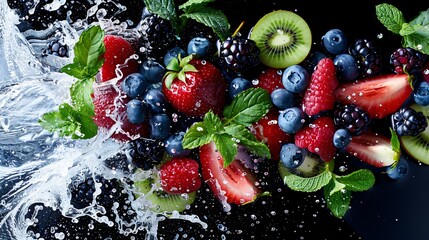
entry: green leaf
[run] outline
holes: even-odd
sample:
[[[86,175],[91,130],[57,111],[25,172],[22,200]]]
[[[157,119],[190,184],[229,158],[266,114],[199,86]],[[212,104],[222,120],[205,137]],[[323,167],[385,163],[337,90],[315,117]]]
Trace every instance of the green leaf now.
[[[161,18],[169,20],[176,29],[177,25],[177,15],[176,8],[174,0],[144,0],[145,5],[151,13],[159,15]]]
[[[283,180],[286,185],[293,190],[297,191],[306,192],[314,192],[319,190],[330,182],[332,178],[332,173],[326,170],[321,173],[320,174],[313,177],[310,177],[306,178],[293,174],[286,174]]]
[[[269,147],[268,149],[267,145],[262,142],[257,140],[257,139],[250,131],[250,130],[243,126],[238,124],[230,124],[230,125],[224,127],[225,132],[230,135],[237,139],[237,142],[245,147],[254,154],[262,157],[269,158],[271,157]]]
[[[84,67],[80,65],[77,63],[73,62],[61,68],[61,70],[62,72],[74,77],[78,79],[84,79],[86,76],[84,71]]]
[[[179,6],[179,9],[184,11],[185,13],[189,13],[198,11],[207,6],[207,4],[211,2],[215,2],[215,0],[189,0],[183,4]]]
[[[414,33],[415,33],[415,31],[412,25],[408,24],[409,23],[404,23],[402,26],[401,30],[399,31],[399,35],[404,36],[402,37],[410,35]]]
[[[392,147],[392,150],[395,152],[400,152],[400,141],[398,137],[398,136],[394,130],[390,127],[389,130],[390,128],[391,138],[390,143]]]
[[[57,132],[60,137],[67,136],[71,135],[77,128],[77,127],[73,121],[69,119],[63,119],[59,111],[54,111],[43,114],[39,121],[38,121],[42,128],[43,128],[51,132]]]
[[[182,141],[182,144],[185,149],[192,149],[204,145],[208,143],[212,140],[212,136],[207,130],[203,122],[197,122],[192,125],[186,132]]]
[[[67,65],[62,68],[61,71],[73,74],[78,72],[79,67],[83,70],[77,76],[71,75],[79,79],[86,78],[91,78],[97,74],[104,61],[103,55],[105,51],[104,43],[103,42],[104,36],[104,32],[100,26],[93,26],[83,31],[74,47],[74,52],[75,56],[72,64]]]
[[[429,25],[429,8],[425,11],[420,12],[420,14],[409,23],[412,25],[416,25],[425,26]]]
[[[335,193],[339,191],[343,191],[341,190],[345,189],[346,185],[338,181],[334,178],[332,179],[334,184],[334,185],[332,189],[329,194],[332,195]]]
[[[401,11],[391,4],[384,3],[382,4],[376,5],[376,15],[379,21],[390,31],[396,34],[400,34],[399,33],[402,28],[402,24],[406,22],[405,21],[404,17]]]
[[[327,203],[327,207],[330,209],[334,216],[338,217],[336,218],[341,218],[345,215],[349,208],[351,199],[351,191],[343,190],[334,192],[331,196],[331,193],[335,186],[334,180],[333,180],[329,182],[329,184],[324,187],[324,193],[325,199]]]
[[[245,126],[249,126],[253,123],[259,120],[268,112],[272,105],[271,100],[269,93],[265,90],[261,88],[250,88],[237,94],[230,105],[226,106],[223,112],[224,116],[227,120],[226,124],[233,123],[240,124]]]
[[[94,116],[94,107],[91,95],[93,92],[93,86],[95,79],[93,78],[88,78],[90,79],[85,79],[76,81],[71,87],[70,89],[70,93],[72,101],[74,108],[82,114],[88,116]]]
[[[403,46],[412,48],[425,54],[429,54],[429,25],[423,26],[425,27],[418,25],[414,25],[413,27],[415,31],[414,33],[410,35],[404,36],[403,41]]]
[[[224,127],[223,126],[220,118],[215,114],[211,111],[210,111],[205,114],[203,121],[206,131],[210,134],[219,133],[224,131]]]
[[[226,167],[231,163],[233,162],[238,151],[238,147],[236,142],[233,141],[231,136],[228,134],[225,133],[221,134],[217,134],[213,135],[213,140],[222,157],[224,161],[224,167]]]
[[[373,186],[375,182],[375,178],[373,174],[370,170],[366,169],[361,169],[344,176],[336,176],[336,180],[341,183],[345,185],[347,190],[352,191],[365,191],[369,189]]]
[[[182,14],[181,17],[192,19],[207,26],[212,28],[214,32],[218,35],[221,40],[225,40],[229,35],[230,37],[230,26],[228,20],[226,16],[222,11],[207,7],[205,8],[199,9],[199,11],[195,12]]]

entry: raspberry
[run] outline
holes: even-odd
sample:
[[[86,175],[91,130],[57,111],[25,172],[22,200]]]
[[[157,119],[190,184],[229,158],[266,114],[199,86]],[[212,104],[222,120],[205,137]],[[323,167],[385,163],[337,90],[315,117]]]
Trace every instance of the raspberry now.
[[[295,143],[298,147],[303,148],[307,148],[311,152],[319,155],[323,161],[328,161],[332,160],[335,155],[336,149],[333,143],[333,137],[336,130],[332,117],[322,116],[315,120],[315,121],[304,127],[295,134]]]
[[[320,60],[314,72],[312,73],[311,78],[309,85],[304,94],[304,97],[302,102],[302,106],[305,113],[310,116],[318,114],[322,111],[333,110],[336,99],[335,92],[338,82],[336,75],[336,71],[334,63],[332,59],[328,58],[323,58],[325,59]]]
[[[180,158],[176,157],[167,162],[160,167],[160,178],[161,186],[166,193],[173,194],[180,194],[193,192],[199,189],[202,183],[199,174],[199,166],[198,162],[192,159],[188,158]]]

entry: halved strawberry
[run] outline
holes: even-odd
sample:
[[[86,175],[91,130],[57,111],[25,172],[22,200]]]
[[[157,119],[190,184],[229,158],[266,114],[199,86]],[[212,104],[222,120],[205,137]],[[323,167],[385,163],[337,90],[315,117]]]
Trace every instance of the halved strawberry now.
[[[346,147],[346,151],[351,155],[356,157],[362,161],[370,165],[377,167],[383,167],[392,165],[394,163],[395,153],[392,149],[389,138],[383,135],[374,133],[374,132],[368,130],[358,136],[354,136],[350,144]]]
[[[130,43],[122,37],[114,35],[106,35],[103,40],[105,47],[104,62],[100,70],[100,78],[101,82],[105,82],[117,77],[116,68],[119,68],[123,75],[119,81],[124,78],[130,74],[138,71],[138,63],[136,59],[131,59],[127,61],[132,55],[136,53]]]
[[[175,157],[164,163],[160,168],[160,181],[162,189],[166,192],[170,194],[179,194],[195,192],[200,188],[201,184],[201,179],[199,175],[199,166],[198,162],[193,159],[189,158],[183,158]]]
[[[293,135],[288,134],[283,131],[279,128],[278,123],[279,112],[273,108],[273,109],[269,111],[266,115],[257,122],[252,125],[252,131],[257,139],[263,142],[267,145],[270,150],[271,155],[271,159],[276,160],[280,160],[280,151],[283,144],[295,141]]]
[[[260,189],[256,188],[256,180],[253,174],[249,170],[244,167],[240,161],[235,160],[227,167],[223,167],[223,159],[216,147],[215,142],[211,142],[200,147],[200,159],[203,179],[207,182],[213,194],[220,200],[225,200],[229,203],[240,205],[254,201],[260,193]]]
[[[409,82],[409,76],[406,74],[384,74],[386,75],[381,75],[359,80],[355,82],[345,83],[339,85],[336,91],[337,100],[344,104],[355,104],[359,106],[369,114],[371,118],[383,118],[397,111],[401,106],[413,92]]]
[[[319,155],[323,161],[331,161],[335,155],[336,149],[333,143],[333,137],[336,129],[332,118],[327,116],[323,116],[318,118],[308,125],[300,129],[295,135],[295,143],[298,147],[303,148],[307,148],[311,152]]]
[[[329,58],[324,58],[319,61],[315,70],[312,74],[310,82],[308,88],[305,90],[304,95],[302,102],[302,106],[303,110],[307,115],[311,116],[316,115],[322,111],[333,110],[336,99],[335,93],[334,91],[338,84],[335,66],[333,60]]]
[[[271,94],[275,89],[280,88],[284,88],[282,81],[282,71],[279,69],[267,67],[267,68],[262,71],[257,78],[258,80],[254,86],[254,87],[258,87],[262,88],[266,90]]]

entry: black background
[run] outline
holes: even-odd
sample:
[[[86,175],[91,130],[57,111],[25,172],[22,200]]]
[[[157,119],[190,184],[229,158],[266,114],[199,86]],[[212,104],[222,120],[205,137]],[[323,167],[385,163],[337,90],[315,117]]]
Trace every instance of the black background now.
[[[429,214],[424,207],[428,200],[427,187],[422,186],[429,178],[427,167],[418,165],[415,161],[410,160],[410,173],[406,179],[396,182],[388,180],[386,176],[378,175],[376,186],[368,192],[353,194],[351,207],[344,219],[337,219],[326,209],[321,193],[306,194],[289,190],[282,184],[275,170],[275,164],[269,164],[267,168],[260,171],[269,173],[264,180],[264,189],[271,191],[273,196],[261,198],[255,202],[244,206],[234,206],[229,213],[223,212],[221,204],[208,192],[206,186],[201,189],[196,202],[187,213],[195,213],[210,226],[205,230],[200,225],[178,220],[167,220],[160,223],[159,237],[163,239],[363,239],[411,239],[415,240],[428,239],[425,235],[429,218]],[[318,48],[320,39],[325,32],[333,28],[342,29],[350,39],[361,37],[374,39],[384,57],[388,58],[393,50],[400,47],[401,41],[399,37],[388,32],[378,21],[375,14],[375,5],[382,3],[391,3],[402,11],[407,22],[429,7],[428,1],[405,1],[401,0],[393,1],[322,1],[284,0],[280,1],[260,0],[218,0],[214,5],[226,13],[233,29],[237,27],[241,21],[246,21],[243,32],[248,31],[259,18],[270,11],[280,9],[295,11],[307,21],[313,33],[314,50]],[[44,28],[46,23],[59,19],[63,19],[67,10],[72,9],[76,13],[84,13],[89,5],[86,1],[76,1],[61,9],[55,15],[40,9],[28,21],[36,28]],[[95,239],[110,236],[114,239],[130,239],[115,234],[113,230],[97,224],[94,231],[71,230],[71,234],[80,234]],[[129,9],[117,17],[122,20],[130,19],[134,22],[138,22],[143,5],[141,1],[122,1]],[[19,8],[24,14],[23,0],[15,1],[8,0],[11,6]],[[56,221],[57,214],[53,214],[46,219],[48,225]],[[144,239],[144,233],[135,235],[136,239]],[[379,33],[383,33],[383,39],[376,38]],[[72,15],[72,19],[83,17],[80,15]],[[351,169],[354,163],[349,163]]]

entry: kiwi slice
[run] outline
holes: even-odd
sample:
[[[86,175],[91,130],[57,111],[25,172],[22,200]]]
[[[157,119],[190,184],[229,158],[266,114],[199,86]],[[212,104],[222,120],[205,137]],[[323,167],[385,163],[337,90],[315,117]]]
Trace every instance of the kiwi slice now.
[[[429,126],[425,130],[425,131],[414,137],[412,136],[401,136],[400,138],[401,144],[403,148],[410,156],[419,161],[428,165],[429,165]],[[419,112],[423,113],[425,117],[429,119],[429,106],[423,106],[416,104],[412,104],[410,107]]]
[[[255,25],[250,34],[250,39],[256,42],[257,47],[260,49],[260,59],[263,64],[267,66],[280,69],[296,64],[298,64],[304,60],[310,51],[312,42],[312,35],[309,27],[306,21],[300,16],[293,12],[285,10],[277,10],[264,15]]]
[[[182,212],[187,209],[187,207],[193,203],[196,197],[196,192],[189,193],[185,194],[170,194],[163,191],[159,183],[159,179],[156,173],[152,173],[152,177],[139,181],[134,182],[134,184],[137,189],[143,195],[137,194],[136,197],[144,197],[153,204],[150,208],[150,210],[159,213],[171,212],[175,211]]]
[[[304,159],[300,166],[294,169],[290,169],[284,166],[280,160],[278,168],[281,177],[283,180],[285,176],[292,174],[307,178],[308,177],[312,177],[318,175],[324,168],[324,164],[319,157],[315,157],[317,156],[312,154],[307,154]]]

